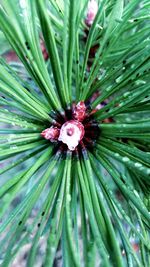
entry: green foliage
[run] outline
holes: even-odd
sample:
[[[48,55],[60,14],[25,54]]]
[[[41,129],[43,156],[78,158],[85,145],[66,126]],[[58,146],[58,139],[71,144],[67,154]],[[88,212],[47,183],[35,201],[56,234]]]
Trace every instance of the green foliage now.
[[[19,64],[10,67],[1,57],[0,62],[0,159],[1,163],[0,176],[0,261],[2,267],[11,265],[14,259],[26,244],[30,244],[27,262],[28,267],[37,266],[37,258],[41,238],[44,238],[46,245],[45,253],[42,257],[43,266],[53,266],[58,251],[62,252],[62,267],[77,266],[91,267],[96,266],[130,266],[146,267],[150,266],[150,243],[149,234],[150,212],[150,101],[149,93],[150,69],[150,44],[149,39],[150,7],[149,0],[119,0],[115,1],[99,0],[99,10],[87,36],[88,29],[85,20],[88,0],[60,0],[54,1],[28,0],[20,1],[2,0],[0,4],[0,27],[6,38],[22,62],[27,71],[21,69]],[[99,94],[92,104],[92,110],[100,103],[107,102],[94,116],[98,122],[100,131],[99,137],[92,152],[86,151],[77,159],[72,158],[72,153],[68,151],[66,159],[62,159],[61,153],[53,153],[53,144],[41,137],[40,133],[53,122],[53,118],[49,115],[52,110],[60,111],[71,105],[72,101],[88,100],[97,90]],[[49,56],[48,62],[44,61],[39,39],[43,37]],[[90,55],[91,48],[96,46],[97,50],[95,55],[91,60]],[[138,253],[133,249],[136,242],[138,246]],[[91,66],[90,71],[86,70],[90,61]],[[111,118],[111,122],[105,124],[105,120]],[[13,204],[17,198],[17,205]]]

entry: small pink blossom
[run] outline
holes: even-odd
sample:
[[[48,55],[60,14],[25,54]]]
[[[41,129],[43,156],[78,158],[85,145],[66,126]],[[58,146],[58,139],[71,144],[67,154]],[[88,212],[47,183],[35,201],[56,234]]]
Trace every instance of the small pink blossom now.
[[[84,135],[85,131],[84,132],[84,127],[81,122],[75,120],[72,120],[65,122],[62,126],[60,130],[60,134],[58,140],[61,141],[67,145],[69,150],[73,151],[74,150],[75,150],[79,143],[82,139]]]
[[[98,91],[94,92],[90,99],[90,103],[94,102],[100,95],[100,93],[101,92]]]
[[[135,242],[133,243],[132,244],[133,249],[136,253],[137,252],[139,251],[139,244]]]
[[[48,60],[49,56],[49,55],[46,48],[44,41],[41,39],[40,41],[40,45],[43,56],[46,62]]]
[[[91,26],[92,25],[97,13],[98,9],[98,5],[96,0],[90,0],[88,4],[87,16],[85,21],[88,26]]]
[[[102,104],[98,104],[95,108],[95,110],[94,108],[90,114],[91,114],[91,115],[95,113],[99,110],[103,108],[105,106]]]
[[[96,112],[104,107],[107,102],[108,104],[108,99],[105,100],[105,101],[99,104],[95,107],[95,110],[94,108],[90,114],[92,114],[96,113]],[[92,103],[100,96],[100,92],[98,91],[94,93],[90,99],[90,103]]]
[[[83,121],[85,117],[86,107],[84,103],[84,101],[80,101],[74,108],[73,114],[73,118],[76,120],[81,121]]]
[[[59,136],[60,131],[61,130],[56,127],[52,126],[51,127],[46,129],[43,131],[42,130],[41,136],[48,140],[51,140],[49,141],[53,142],[57,141]]]

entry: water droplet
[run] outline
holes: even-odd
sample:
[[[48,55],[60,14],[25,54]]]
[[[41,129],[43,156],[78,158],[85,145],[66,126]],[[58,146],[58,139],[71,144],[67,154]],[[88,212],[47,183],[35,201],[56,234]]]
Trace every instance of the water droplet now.
[[[147,173],[149,176],[150,172],[150,169],[147,169]]]
[[[68,202],[72,201],[71,200],[71,195],[69,194],[68,193],[67,198]]]
[[[132,70],[135,66],[135,64],[132,64],[131,67]]]
[[[120,76],[115,80],[117,82],[115,83],[120,83],[122,78],[122,75]]]
[[[14,149],[17,149],[17,146],[15,145],[10,148]]]
[[[134,83],[137,85],[146,84],[146,81],[142,80],[138,80]]]
[[[142,164],[137,162],[135,163],[135,167],[142,167]]]
[[[131,118],[126,118],[126,121],[129,122],[131,121]]]
[[[134,189],[134,193],[138,198],[139,196],[139,195],[137,191],[135,190]]]
[[[122,255],[125,255],[125,250],[123,248],[122,253]]]
[[[125,92],[123,95],[123,97],[128,97],[126,96],[130,95],[130,92]]]
[[[113,86],[110,86],[106,88],[107,93],[108,92],[111,91],[112,87]]]
[[[120,102],[122,103],[119,103],[119,107],[123,106],[124,104],[124,102]]]
[[[128,162],[129,160],[129,158],[128,157],[124,157],[122,158],[123,162]]]
[[[51,252],[54,253],[55,253],[55,247],[51,247]]]

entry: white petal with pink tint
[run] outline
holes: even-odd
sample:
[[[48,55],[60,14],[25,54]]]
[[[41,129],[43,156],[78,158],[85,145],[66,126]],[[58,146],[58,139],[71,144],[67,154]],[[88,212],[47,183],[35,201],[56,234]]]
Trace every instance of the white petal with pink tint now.
[[[84,135],[84,126],[79,121],[71,120],[63,124],[60,130],[60,134],[58,140],[61,141],[67,145],[69,150],[73,151],[77,147],[79,143],[82,139]]]
[[[86,23],[89,27],[90,26],[92,25],[97,13],[98,9],[98,5],[96,0],[92,0],[90,2],[89,0],[88,6],[88,10],[87,12]]]

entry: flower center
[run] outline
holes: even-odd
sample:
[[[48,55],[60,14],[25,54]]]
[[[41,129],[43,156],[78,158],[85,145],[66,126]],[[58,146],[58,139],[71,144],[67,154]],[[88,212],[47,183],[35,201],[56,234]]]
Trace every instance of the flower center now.
[[[64,113],[55,112],[50,115],[54,122],[52,126],[46,129],[41,132],[41,136],[46,139],[53,143],[54,143],[54,152],[59,151],[63,155],[69,150],[74,152],[73,155],[81,154],[85,149],[92,150],[100,132],[99,126],[93,116],[93,115],[99,108],[99,107],[92,111],[89,106],[84,103],[84,100],[77,103],[77,104],[73,103],[70,109],[64,110]]]
[[[73,127],[68,129],[67,130],[67,134],[68,136],[72,136],[74,133],[74,128]]]

